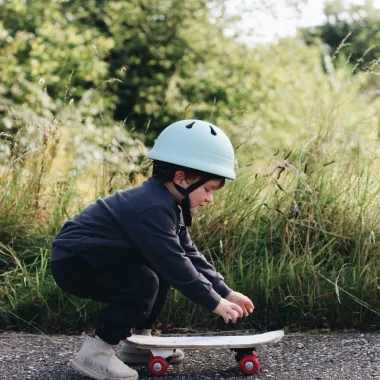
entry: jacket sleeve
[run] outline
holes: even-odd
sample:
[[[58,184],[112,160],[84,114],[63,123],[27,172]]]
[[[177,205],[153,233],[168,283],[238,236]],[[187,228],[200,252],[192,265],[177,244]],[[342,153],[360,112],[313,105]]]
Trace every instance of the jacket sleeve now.
[[[185,252],[186,256],[190,259],[192,263],[199,273],[200,273],[212,283],[213,289],[222,297],[224,298],[233,290],[225,284],[223,276],[218,272],[216,272],[215,268],[208,262],[203,254],[199,252],[196,246],[192,241],[188,232],[188,228],[184,228],[180,234],[180,242]]]
[[[211,311],[217,307],[220,301],[221,297],[213,288],[212,284],[203,274],[198,272],[189,257],[187,257],[180,243],[179,238],[176,233],[176,218],[173,210],[166,206],[155,206],[132,218],[125,218],[132,221],[125,225],[125,231],[128,235],[135,243],[142,254],[148,261],[156,272],[171,285],[181,291],[183,294],[194,302],[201,305]]]

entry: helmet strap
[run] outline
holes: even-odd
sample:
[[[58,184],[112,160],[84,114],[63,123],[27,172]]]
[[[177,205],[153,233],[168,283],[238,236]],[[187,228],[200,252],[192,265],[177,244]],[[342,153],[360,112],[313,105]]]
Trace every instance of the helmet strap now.
[[[192,225],[192,217],[190,209],[191,208],[190,199],[188,195],[182,200],[181,206],[184,222],[185,226],[187,227],[191,227]]]
[[[189,194],[207,182],[211,179],[208,175],[202,179],[189,186],[188,188],[184,188],[180,186],[173,181],[172,182],[174,186],[179,193],[185,197],[182,201],[181,206],[185,225],[189,228],[192,224],[192,216],[190,210],[191,204],[190,206],[190,201]]]

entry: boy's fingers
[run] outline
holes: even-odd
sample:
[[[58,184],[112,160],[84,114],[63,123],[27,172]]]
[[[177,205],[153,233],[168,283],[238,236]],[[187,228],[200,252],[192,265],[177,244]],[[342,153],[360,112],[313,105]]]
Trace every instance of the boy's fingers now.
[[[244,314],[246,317],[250,314],[249,313],[246,306],[244,304],[244,310],[243,308],[244,312]]]
[[[232,324],[233,323],[236,323],[237,317],[238,319],[238,314],[236,310],[230,309],[230,310],[226,312],[225,316],[227,316],[224,319],[227,324],[231,319]],[[227,317],[227,321],[226,319]]]
[[[252,313],[254,309],[254,307],[253,302],[247,297],[247,302],[248,300],[247,305],[248,303],[247,308],[250,313]]]
[[[240,303],[242,304],[239,304],[242,309],[243,313],[243,314],[245,317],[248,316],[249,313],[248,312],[245,304],[244,303]]]
[[[231,319],[233,323],[236,323],[237,317],[238,319],[238,314],[235,310],[231,310]]]
[[[232,304],[231,307],[231,309],[236,311],[239,317],[242,317],[243,316],[243,312],[242,308],[238,305],[236,304]]]

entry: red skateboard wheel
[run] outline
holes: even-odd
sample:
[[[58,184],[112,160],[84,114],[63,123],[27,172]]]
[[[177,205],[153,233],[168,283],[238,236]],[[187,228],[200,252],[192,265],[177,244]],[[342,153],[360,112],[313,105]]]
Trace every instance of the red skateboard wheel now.
[[[150,359],[148,363],[148,368],[151,374],[155,376],[161,376],[165,374],[167,370],[168,366],[167,362],[163,357],[159,356],[155,356]]]
[[[239,365],[240,369],[244,374],[251,375],[257,373],[260,367],[257,359],[256,356],[252,355],[247,355],[240,360]]]

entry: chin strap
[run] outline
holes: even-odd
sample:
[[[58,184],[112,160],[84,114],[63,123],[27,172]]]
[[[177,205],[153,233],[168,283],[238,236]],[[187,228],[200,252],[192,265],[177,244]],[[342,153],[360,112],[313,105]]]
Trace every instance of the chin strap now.
[[[184,221],[186,227],[190,227],[192,224],[192,218],[190,210],[191,205],[190,202],[189,194],[210,180],[210,176],[206,176],[206,177],[198,181],[191,185],[187,188],[184,188],[180,186],[173,181],[172,182],[178,192],[185,197],[182,201],[181,205]]]
[[[185,226],[187,227],[191,227],[192,225],[192,217],[190,209],[191,208],[189,196],[186,196],[182,201],[181,205],[184,222]]]

